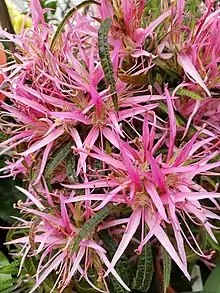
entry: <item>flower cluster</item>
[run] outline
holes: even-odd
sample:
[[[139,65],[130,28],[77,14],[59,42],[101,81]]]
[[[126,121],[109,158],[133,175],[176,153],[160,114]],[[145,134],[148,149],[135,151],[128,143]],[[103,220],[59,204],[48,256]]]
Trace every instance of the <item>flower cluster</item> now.
[[[1,177],[22,175],[27,189],[17,188],[27,196],[27,202],[19,202],[17,207],[21,210],[20,228],[28,229],[28,233],[7,243],[22,247],[21,267],[28,257],[37,257],[36,283],[30,292],[34,292],[55,269],[58,274],[53,290],[57,288],[62,292],[78,274],[85,279],[92,287],[101,292],[109,292],[108,285],[109,275],[113,275],[125,290],[130,291],[129,285],[122,278],[115,268],[127,249],[133,255],[140,255],[147,243],[160,243],[189,280],[190,276],[187,267],[187,252],[189,248],[203,259],[211,259],[213,252],[205,247],[200,238],[201,234],[208,235],[213,242],[217,242],[215,234],[220,219],[218,198],[219,154],[220,117],[219,112],[220,103],[219,96],[220,81],[219,68],[220,44],[218,29],[220,22],[220,10],[214,7],[213,1],[206,1],[206,6],[196,8],[197,20],[191,19],[189,9],[183,0],[174,2],[162,1],[158,15],[144,0],[113,0],[85,1],[76,8],[71,9],[57,29],[45,22],[44,13],[39,0],[31,0],[30,4],[33,28],[22,30],[20,35],[13,36],[2,30],[2,35],[16,44],[13,61],[1,67],[2,82],[0,92],[8,98],[1,102],[1,129],[9,138],[0,144],[1,154],[8,154],[10,158],[1,170]],[[118,245],[113,257],[109,256],[108,246],[100,235],[105,229]],[[89,4],[92,10],[81,10]]]

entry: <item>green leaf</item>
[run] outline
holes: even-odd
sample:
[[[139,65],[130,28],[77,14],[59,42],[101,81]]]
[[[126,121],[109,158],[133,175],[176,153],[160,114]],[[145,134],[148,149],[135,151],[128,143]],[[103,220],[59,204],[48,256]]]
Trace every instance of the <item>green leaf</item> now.
[[[220,264],[218,264],[213,270],[206,282],[204,288],[204,293],[219,293],[220,291]]]
[[[17,274],[19,269],[20,261],[16,260],[9,264],[4,266],[0,266],[0,274]]]
[[[99,3],[93,0],[87,0],[89,1],[84,1],[76,6],[75,6],[68,11],[66,15],[65,15],[63,19],[58,26],[51,42],[50,48],[52,52],[54,50],[56,43],[66,23],[78,10],[86,7],[92,4],[100,5]]]
[[[10,179],[6,178],[7,179],[1,179],[0,189],[1,199],[0,214],[0,218],[7,222],[8,223],[13,223],[11,216],[18,216],[19,214],[18,210],[13,207],[13,204],[19,200],[24,199],[24,197],[14,186],[15,184],[20,185],[20,180],[17,179],[14,181]]]
[[[0,292],[2,292],[2,291],[7,289],[13,285],[12,277],[11,274],[0,273]],[[9,262],[5,255],[0,251],[0,267],[4,267],[9,265]]]
[[[163,258],[163,281],[164,289],[164,293],[166,293],[167,288],[168,288],[170,283],[171,269],[171,258],[167,251],[163,248],[162,252]]]
[[[141,292],[148,292],[152,279],[154,271],[153,262],[152,252],[151,247],[148,243],[147,245],[145,245],[144,249],[140,257],[138,264],[136,275],[133,281],[132,288]]]
[[[31,276],[33,276],[35,275],[37,270],[38,262],[37,258],[33,256],[29,257],[28,257],[25,259],[24,266],[25,271]],[[51,292],[52,287],[53,289],[54,281],[51,276],[48,276],[43,282],[40,288],[43,292],[47,293]],[[33,285],[35,281],[34,280],[33,278],[30,278],[29,283],[30,281],[30,285]],[[54,293],[58,293],[56,289],[55,289]]]
[[[98,39],[99,55],[101,62],[102,67],[105,75],[105,78],[107,82],[110,87],[111,95],[112,93],[113,103],[116,111],[118,111],[118,97],[116,92],[116,88],[114,74],[113,67],[110,56],[109,50],[108,39],[108,35],[111,25],[111,18],[107,18],[101,22],[100,28],[98,32]]]
[[[71,151],[71,147],[73,143],[71,142],[69,142],[65,145],[60,147],[60,149],[54,154],[52,158],[51,158],[46,166],[45,170],[44,175],[46,179],[50,178],[53,171],[54,170],[56,169],[58,165],[64,161],[70,152]]]
[[[88,234],[92,232],[95,227],[107,217],[114,208],[114,205],[112,204],[108,204],[100,211],[93,216],[88,222],[83,225],[80,231],[76,237],[72,247],[72,251],[74,252],[78,249],[80,242],[88,236]]]
[[[97,293],[97,290],[93,289],[83,278],[80,282],[75,281],[74,284],[77,290],[77,293]]]
[[[117,272],[125,283],[129,286],[131,280],[129,272],[128,261],[128,260],[125,254],[123,254],[121,258],[120,258],[115,266],[115,268]],[[99,235],[103,242],[110,258],[112,258],[116,251],[118,246],[109,234],[110,233],[104,232],[102,231]],[[114,292],[120,293],[124,293],[128,292],[127,290],[123,288],[117,280],[116,280],[111,274],[109,278],[110,280],[111,286]]]
[[[78,182],[78,177],[76,175],[76,156],[75,158],[74,154],[70,153],[67,157],[66,162],[66,170],[67,176],[69,180],[70,183],[74,183]]]
[[[185,96],[198,100],[203,100],[203,98],[201,96],[194,92],[189,90],[183,89],[178,89],[176,93],[178,95]]]

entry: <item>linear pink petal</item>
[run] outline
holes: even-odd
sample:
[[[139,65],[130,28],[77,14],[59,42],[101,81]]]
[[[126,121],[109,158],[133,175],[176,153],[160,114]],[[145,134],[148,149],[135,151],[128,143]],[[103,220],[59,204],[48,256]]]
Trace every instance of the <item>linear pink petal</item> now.
[[[110,155],[103,153],[103,155],[96,154],[92,153],[90,153],[90,157],[92,157],[101,161],[105,162],[107,164],[111,165],[113,168],[118,169],[123,171],[127,171],[127,170],[123,162],[120,161],[111,157]]]
[[[141,184],[140,177],[137,170],[134,165],[132,161],[130,159],[124,146],[121,143],[120,148],[123,159],[123,161],[127,169],[128,174],[130,178],[138,187],[139,188],[141,188]]]
[[[177,0],[177,21],[179,26],[181,24],[183,20],[184,8],[185,4],[185,0]]]
[[[197,200],[205,199],[216,198],[220,198],[220,193],[210,192],[176,192],[174,198],[175,196],[175,202],[181,202],[187,200],[192,200],[190,201]]]
[[[153,179],[160,189],[161,192],[163,193],[165,190],[165,179],[164,175],[161,170],[157,162],[151,154],[151,153],[147,151],[147,158],[150,164],[152,173],[152,177]]]
[[[43,212],[28,208],[24,208],[24,211],[29,212],[27,213],[33,214],[39,216],[43,219],[53,223],[59,226],[64,227],[63,222],[59,219],[61,218],[57,218],[57,217],[50,214],[45,213]]]
[[[211,94],[198,72],[194,66],[192,62],[187,54],[179,54],[177,59],[178,59],[179,64],[180,64],[187,75],[189,76],[203,88],[208,95],[209,96],[211,96]]]
[[[120,185],[107,194],[106,195],[105,199],[95,208],[92,210],[97,211],[101,209],[107,204],[111,201],[112,201],[115,196],[124,188],[124,185]]]
[[[81,261],[85,253],[86,247],[82,246],[79,249],[79,250],[75,259],[72,267],[66,279],[64,286],[66,285],[67,286],[70,281],[71,280],[73,276],[76,272]]]
[[[191,156],[200,148],[206,144],[207,144],[218,137],[214,136],[212,137],[208,137],[210,138],[203,139],[200,141],[194,143],[192,148],[189,153],[189,156]]]
[[[198,136],[201,132],[202,131],[197,131],[199,132],[196,132],[189,142],[181,149],[179,154],[177,156],[173,164],[173,167],[176,167],[182,164],[187,158]]]
[[[106,276],[111,272],[117,262],[124,252],[130,242],[138,227],[140,223],[141,217],[141,209],[136,209],[132,214],[128,223],[127,228],[123,235],[122,239],[117,249],[109,267],[105,275]]]
[[[80,245],[83,246],[93,248],[95,250],[97,250],[103,253],[106,253],[106,250],[99,245],[95,242],[91,240],[84,240],[82,241],[81,241]]]
[[[102,180],[96,180],[89,182],[86,183],[72,184],[73,185],[61,184],[65,187],[73,189],[77,189],[94,188],[107,187],[111,187],[118,186],[119,184],[119,183],[113,180],[104,179]]]
[[[65,202],[65,199],[62,193],[59,194],[60,203],[61,215],[63,223],[67,232],[67,233],[71,233],[72,232],[70,219],[68,214]]]
[[[177,265],[183,272],[186,277],[190,280],[190,276],[187,270],[187,267],[183,263],[179,257],[177,253],[169,239],[167,235],[161,227],[158,221],[157,227],[155,230],[155,235],[159,241],[167,251],[171,258],[175,261]],[[148,217],[147,224],[151,230],[155,224],[155,222],[152,218]]]
[[[111,272],[112,274],[116,279],[127,291],[131,291],[125,283],[118,274],[114,268],[111,268]],[[100,253],[98,250],[97,253],[98,253],[100,257],[103,261],[107,268],[110,268],[111,266],[111,265],[109,261],[104,253]]]
[[[104,200],[105,198],[105,194],[92,194],[90,195],[84,195],[71,197],[67,199],[65,199],[65,203],[71,203],[76,202],[89,201],[87,200],[91,201],[96,200],[94,201],[100,200]]]
[[[78,269],[78,270],[81,275],[82,276],[83,276],[90,286],[97,291],[102,293],[106,293],[106,291],[101,290],[94,285],[90,280],[88,277],[87,272],[83,270],[80,266],[79,264]]]
[[[64,133],[64,128],[62,127],[60,127],[58,128],[52,132],[47,136],[41,140],[33,144],[27,151],[20,153],[21,154],[19,155],[26,156],[36,151],[41,148],[50,143],[59,137]]]
[[[34,286],[30,291],[29,293],[35,292],[35,291],[40,285],[48,276],[48,275],[60,265],[64,258],[64,254],[63,252],[59,254],[55,259],[48,267],[49,268],[46,268],[39,278],[37,282]]]
[[[48,157],[53,146],[53,142],[52,142],[48,144],[45,148],[42,159],[41,164],[41,165],[38,176],[35,181],[33,185],[35,185],[40,181],[41,177],[43,174],[48,158]]]
[[[164,220],[167,222],[169,222],[166,214],[165,208],[161,199],[154,185],[150,183],[146,182],[145,183],[145,188],[151,198],[159,213],[163,219]]]
[[[35,132],[32,130],[26,130],[28,131],[23,131],[20,133],[16,135],[14,135],[10,138],[9,139],[4,141],[1,143],[0,144],[0,148],[4,147],[4,146],[8,145],[17,140],[25,137],[29,137]]]
[[[70,112],[49,112],[48,114],[53,118],[57,118],[69,120],[70,119],[74,120],[79,121],[87,125],[89,125],[91,124],[91,120],[86,117],[85,115],[78,111],[74,111]]]
[[[160,16],[154,21],[149,24],[143,31],[139,33],[141,37],[147,38],[148,36],[152,34],[155,28],[169,16],[170,16],[172,12],[173,11],[169,10]],[[138,38],[138,33],[137,36]]]
[[[102,130],[102,132],[106,139],[110,142],[111,142],[112,145],[119,149],[119,144],[117,139],[115,135],[114,134],[114,133],[110,128],[106,127],[105,126]]]
[[[149,144],[150,139],[150,135],[148,121],[148,116],[146,113],[144,116],[144,121],[142,131],[143,140],[144,150],[144,158],[146,161],[147,157],[147,152]]]
[[[0,90],[0,92],[11,99],[16,100],[18,102],[28,106],[36,110],[37,111],[42,113],[45,114],[48,112],[47,108],[42,105],[39,103],[35,101],[33,101],[24,97],[22,97],[14,93],[7,92],[2,90]]]
[[[83,145],[85,149],[93,147],[95,143],[98,138],[99,134],[99,128],[95,126],[90,130],[90,131],[85,140]],[[87,153],[80,153],[80,157],[78,161],[76,176],[77,174],[78,176],[80,172],[83,167],[84,167],[86,159],[88,155]]]
[[[128,222],[130,218],[125,218],[121,219],[118,219],[106,222],[106,223],[99,225],[98,230],[99,231],[110,228],[111,227],[124,224],[127,223],[128,223]]]
[[[43,211],[45,208],[45,206],[34,196],[29,192],[23,188],[18,186],[16,186],[16,188],[28,197],[39,209]]]

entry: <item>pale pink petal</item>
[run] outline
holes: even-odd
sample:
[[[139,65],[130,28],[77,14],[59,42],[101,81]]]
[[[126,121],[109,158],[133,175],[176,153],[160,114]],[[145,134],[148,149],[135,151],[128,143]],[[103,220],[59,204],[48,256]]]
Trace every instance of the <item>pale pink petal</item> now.
[[[90,286],[97,291],[102,293],[106,293],[106,291],[101,290],[94,285],[89,279],[86,272],[84,271],[83,270],[80,266],[80,264],[78,268],[79,273],[83,276]]]
[[[23,188],[18,186],[16,186],[16,188],[28,197],[42,212],[45,208],[45,206],[34,196],[29,192]]]
[[[121,278],[118,274],[114,268],[111,268],[111,272],[112,274],[116,279],[127,291],[131,291]],[[111,264],[104,253],[100,253],[98,250],[97,254],[98,253],[100,257],[103,261],[108,269],[111,267]],[[106,271],[106,273],[105,276],[107,273]]]
[[[124,185],[120,185],[107,194],[106,195],[105,199],[101,202],[101,204],[97,206],[97,207],[92,210],[97,211],[101,209],[107,204],[111,201],[112,201],[115,196],[124,188]]]
[[[161,199],[154,185],[149,182],[145,182],[145,188],[151,198],[159,213],[163,219],[167,222],[169,222],[167,217],[165,209]]]
[[[169,16],[170,16],[172,12],[173,11],[169,10],[163,14],[156,19],[156,20],[152,22],[143,30],[137,30],[136,35],[136,39],[138,40],[139,38],[144,39],[142,38],[146,38],[153,33],[154,29]]]
[[[105,127],[101,130],[106,139],[110,142],[111,142],[112,145],[119,149],[119,144],[117,139],[114,133],[110,128],[106,127]]]
[[[171,258],[175,261],[177,265],[183,272],[186,277],[190,280],[190,276],[187,270],[187,267],[183,263],[179,257],[177,253],[169,239],[167,235],[161,227],[158,221],[157,227],[155,230],[155,235],[159,241],[167,251]],[[147,223],[150,229],[154,227],[155,223],[155,222],[152,218],[148,217]]]
[[[41,275],[38,280],[34,286],[30,291],[29,293],[35,292],[35,291],[40,285],[48,276],[48,275],[60,265],[64,258],[64,254],[63,252],[59,254],[55,259],[44,271]]]
[[[70,219],[69,217],[65,203],[65,199],[62,193],[60,193],[59,196],[60,201],[61,215],[63,223],[67,232],[67,233],[71,233],[72,232]]]
[[[95,200],[95,201],[99,200],[97,201],[104,200],[105,198],[105,194],[93,194],[89,195],[86,195],[71,197],[67,199],[65,199],[65,203],[69,203],[78,202],[87,201],[87,200],[91,201]]]
[[[84,142],[84,148],[87,149],[92,149],[95,143],[98,138],[99,134],[99,130],[98,127],[94,126],[90,131],[86,138]],[[84,167],[86,159],[88,155],[85,153],[80,153],[80,157],[78,161],[77,170],[76,175],[79,175],[80,172],[83,167]]]
[[[81,241],[80,245],[83,246],[93,248],[95,250],[99,251],[103,253],[106,253],[106,250],[96,243],[94,241],[90,240],[84,240],[82,241]]]
[[[26,156],[36,151],[41,148],[50,143],[59,137],[64,133],[64,128],[62,127],[60,127],[58,128],[52,132],[47,136],[41,140],[33,144],[27,151],[20,153],[21,154],[19,155]]]
[[[185,4],[185,0],[177,0],[177,21],[179,26],[181,24],[183,20],[184,8]]]
[[[183,69],[188,76],[189,76],[203,88],[208,95],[209,96],[211,96],[210,91],[209,91],[201,77],[194,66],[192,62],[187,54],[179,54],[178,56],[178,60],[179,64],[183,67]]]
[[[53,146],[53,142],[52,142],[48,144],[45,148],[42,159],[41,165],[38,176],[35,181],[33,185],[35,185],[40,181],[41,177],[43,174],[45,167],[47,163],[48,157]]]
[[[76,272],[81,261],[85,253],[86,247],[82,246],[81,246],[74,261],[73,265],[66,279],[64,286],[67,286],[70,281],[71,280],[73,276]]]
[[[111,272],[115,265],[122,255],[130,242],[132,238],[135,233],[136,232],[141,220],[141,209],[136,209],[132,214],[128,223],[127,228],[123,235],[122,239],[116,251],[109,267],[105,275],[106,276]]]
[[[187,200],[198,200],[205,199],[216,198],[220,198],[220,193],[210,192],[176,192],[175,195],[175,202],[181,202]]]
[[[62,184],[65,187],[73,189],[79,189],[92,188],[109,187],[114,187],[119,185],[119,183],[115,181],[106,179],[101,179],[103,180],[95,180],[91,182],[75,184],[70,185]]]
[[[13,100],[16,100],[18,102],[28,106],[36,110],[37,111],[42,113],[45,114],[48,112],[47,108],[42,105],[39,103],[35,101],[33,101],[27,98],[23,97],[20,96],[14,93],[7,92],[2,90],[0,90],[0,94],[1,93]]]
[[[55,118],[57,118],[69,120],[79,121],[87,125],[91,124],[90,118],[89,120],[84,114],[80,113],[82,112],[72,111],[74,112],[49,112],[50,117]]]
[[[98,231],[99,231],[110,228],[115,226],[120,225],[127,223],[128,223],[128,222],[130,218],[122,218],[124,219],[120,219],[109,221],[103,224],[99,225],[97,232]]]

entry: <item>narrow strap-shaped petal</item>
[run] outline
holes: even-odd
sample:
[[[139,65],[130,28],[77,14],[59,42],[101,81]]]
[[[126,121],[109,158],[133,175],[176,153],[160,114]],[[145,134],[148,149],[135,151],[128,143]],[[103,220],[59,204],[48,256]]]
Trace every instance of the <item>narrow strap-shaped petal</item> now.
[[[138,227],[140,223],[141,217],[141,208],[136,210],[132,213],[132,214],[128,223],[126,231],[123,235],[122,239],[119,245],[111,262],[110,266],[105,274],[106,277],[110,272],[111,272],[115,265],[122,255],[130,242]]]

